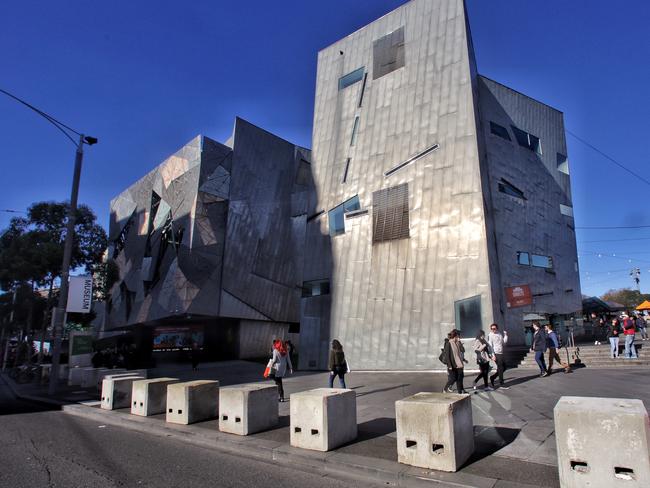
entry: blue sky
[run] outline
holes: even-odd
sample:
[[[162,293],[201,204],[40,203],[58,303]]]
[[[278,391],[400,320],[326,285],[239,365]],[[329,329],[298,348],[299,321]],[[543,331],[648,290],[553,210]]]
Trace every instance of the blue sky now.
[[[219,0],[83,2],[79,0],[56,2],[24,0],[4,3],[0,23],[0,88],[13,92],[76,129],[98,137],[101,143],[86,150],[79,201],[91,205],[106,226],[109,200],[198,133],[223,141],[229,136],[237,115],[300,145],[310,146],[317,51],[402,4],[404,0],[285,0],[280,2]],[[628,0],[617,6],[606,0],[488,0],[467,0],[480,73],[564,111],[567,128],[648,179],[650,97],[648,93],[650,70],[649,1]],[[640,267],[643,291],[650,292],[650,186],[623,171],[568,134],[569,150],[583,294],[600,294],[607,289],[632,285],[629,268]],[[43,119],[0,94],[0,161],[3,185],[0,194],[0,209],[24,210],[34,201],[68,199],[75,147]],[[640,229],[579,229],[584,227],[649,225]],[[0,228],[5,227],[12,214],[0,212]]]

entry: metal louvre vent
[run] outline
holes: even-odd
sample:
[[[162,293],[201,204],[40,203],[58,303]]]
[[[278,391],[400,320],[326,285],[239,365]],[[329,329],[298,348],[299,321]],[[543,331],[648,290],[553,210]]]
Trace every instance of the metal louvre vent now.
[[[373,242],[380,242],[390,240],[408,238],[409,232],[408,182],[397,186],[373,192]]]
[[[387,74],[404,66],[405,62],[404,35],[404,26],[387,35],[374,41],[373,46],[373,81]]]

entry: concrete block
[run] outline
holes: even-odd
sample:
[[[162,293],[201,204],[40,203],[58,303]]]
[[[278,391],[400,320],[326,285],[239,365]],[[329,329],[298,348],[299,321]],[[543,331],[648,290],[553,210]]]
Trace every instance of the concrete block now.
[[[99,373],[103,371],[110,371],[106,368],[83,368],[81,375],[81,382],[80,386],[83,388],[88,388],[96,386],[97,378]]]
[[[270,429],[279,424],[278,403],[278,390],[275,384],[252,383],[233,386],[219,389],[219,431],[240,435],[247,435]]]
[[[74,368],[69,368],[68,379],[68,386],[80,386],[82,379],[82,375],[84,368],[76,367],[72,367]]]
[[[122,373],[126,371],[126,369],[122,368],[111,369],[105,368],[100,368],[95,376],[95,386],[97,386],[100,390],[102,386],[102,380],[107,376],[114,374],[118,374]]]
[[[328,451],[357,438],[356,393],[351,389],[320,388],[292,394],[290,398],[290,445],[296,447],[320,451]]]
[[[131,413],[135,415],[148,416],[165,413],[166,409],[167,391],[167,386],[180,381],[176,378],[172,378],[164,377],[165,378],[147,379],[134,381],[132,386]]]
[[[562,488],[584,487],[597,488],[609,488],[617,486],[634,487],[650,486],[650,453],[649,449],[650,429],[648,414],[641,400],[605,398],[571,397],[561,397],[554,409],[555,430],[560,481]]]
[[[120,377],[107,377],[102,380],[101,405],[102,409],[110,410],[130,407],[131,403],[133,382],[145,378],[137,376],[130,376]]]
[[[219,413],[219,382],[214,380],[198,380],[172,384],[168,385],[167,390],[166,420],[167,422],[187,425],[193,423],[216,418]]]
[[[469,395],[421,392],[396,402],[396,417],[398,462],[423,468],[452,472],[457,471],[474,452],[474,441],[471,399]]]
[[[119,369],[113,369],[98,373],[98,377],[97,386],[99,391],[101,391],[103,379],[107,377],[115,377],[119,375],[141,376],[144,379],[148,378],[148,370],[146,369],[133,370]]]

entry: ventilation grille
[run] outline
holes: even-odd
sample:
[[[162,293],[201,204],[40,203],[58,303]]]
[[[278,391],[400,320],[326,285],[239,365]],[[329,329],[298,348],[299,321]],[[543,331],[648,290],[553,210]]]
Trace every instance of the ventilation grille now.
[[[397,239],[409,238],[409,218],[408,195],[408,184],[406,183],[393,187],[373,192],[373,243]]]

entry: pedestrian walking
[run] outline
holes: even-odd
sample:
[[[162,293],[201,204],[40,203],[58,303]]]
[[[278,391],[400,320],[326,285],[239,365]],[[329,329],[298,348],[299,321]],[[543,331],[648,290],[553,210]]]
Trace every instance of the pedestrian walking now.
[[[329,387],[333,388],[334,377],[338,376],[341,389],[346,387],[345,381],[344,377],[347,371],[347,364],[341,343],[336,339],[331,342],[331,348],[329,354],[328,368],[330,372],[329,379]]]
[[[633,319],[627,314],[623,314],[623,331],[625,339],[625,359],[637,359],[637,355],[636,350],[634,343],[635,335],[635,323]]]
[[[285,346],[289,355],[289,357],[291,361],[294,366],[294,370],[297,370],[297,364],[295,360],[295,347],[292,342],[291,340],[287,340],[286,342],[285,340]]]
[[[544,354],[547,348],[547,338],[545,333],[538,322],[534,322],[532,323],[534,331],[533,340],[531,349],[535,354],[535,360],[540,369],[540,376],[544,377],[548,376]]]
[[[197,342],[193,342],[192,347],[190,353],[192,366],[192,370],[194,371],[198,371],[198,366],[200,362],[200,358],[201,352],[200,348]]]
[[[552,374],[552,369],[554,361],[555,361],[563,367],[566,374],[572,372],[568,363],[563,363],[558,353],[558,351],[561,347],[559,336],[557,334],[554,330],[553,324],[549,324],[545,326],[547,337],[547,345],[549,352],[548,356],[549,358],[549,362],[547,372],[549,375]]]
[[[607,334],[608,339],[610,343],[611,350],[610,357],[613,358],[618,358],[619,352],[619,339],[623,331],[619,321],[617,318],[614,318],[608,327]]]
[[[490,333],[488,334],[487,341],[492,352],[492,360],[495,362],[497,370],[490,378],[490,381],[492,388],[496,387],[494,382],[498,375],[501,388],[507,389],[504,384],[504,374],[506,367],[504,357],[504,348],[508,341],[508,336],[506,331],[501,333],[497,324],[493,323],[490,327]]]
[[[488,377],[490,366],[491,349],[485,338],[485,332],[481,330],[477,335],[473,344],[473,348],[476,354],[476,358],[480,371],[473,382],[473,389],[476,390],[478,381],[482,379],[484,384],[484,391],[492,391],[492,388],[488,384]]]
[[[293,372],[293,366],[283,341],[279,339],[275,339],[273,342],[272,356],[268,366],[270,369],[269,375],[274,381],[278,389],[278,398],[280,402],[284,402],[283,378],[287,373],[287,369],[291,375]]]
[[[638,315],[635,324],[638,331],[640,332],[641,336],[641,340],[644,341],[648,339],[648,335],[646,329],[646,322],[644,318],[640,315]]]
[[[448,338],[445,342],[444,348],[440,359],[446,364],[448,372],[448,380],[442,392],[452,393],[451,387],[455,382],[457,387],[457,392],[462,394],[467,393],[464,389],[463,383],[464,375],[464,363],[466,362],[464,356],[465,350],[460,338],[460,333],[456,328],[449,333]]]

